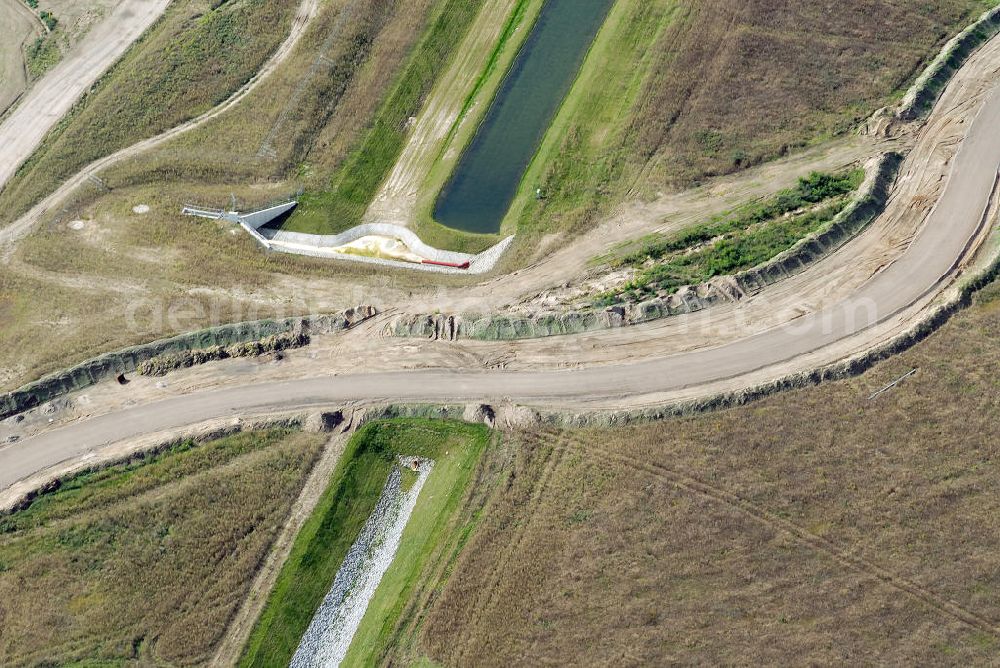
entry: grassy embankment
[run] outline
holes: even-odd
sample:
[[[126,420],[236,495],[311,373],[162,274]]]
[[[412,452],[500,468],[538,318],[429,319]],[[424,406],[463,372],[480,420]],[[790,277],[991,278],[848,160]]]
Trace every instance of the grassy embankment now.
[[[817,173],[801,178],[796,188],[783,191],[767,201],[746,206],[733,213],[669,236],[646,239],[643,247],[611,262],[615,268],[630,267],[637,269],[637,276],[626,285],[598,297],[598,304],[604,306],[625,301],[639,301],[657,295],[667,295],[686,285],[699,285],[714,277],[729,275],[754,267],[773,258],[807,236],[823,229],[848,205],[851,193],[859,187],[864,178],[864,169],[832,175]]]
[[[901,96],[943,43],[977,17],[994,0],[953,0],[917,7],[905,0],[878,0],[872,6],[846,5],[833,22],[822,0],[811,0],[781,7],[721,0],[699,0],[691,3],[619,1],[581,75],[534,160],[504,225],[524,238],[517,252],[523,257],[531,254],[541,236],[552,233],[572,233],[587,229],[625,198],[654,197],[661,191],[689,187],[713,176],[735,172],[847,133],[871,113]],[[546,194],[541,201],[533,196],[538,187]],[[875,24],[869,19],[873,12],[884,18]]]
[[[227,203],[230,193],[235,193],[242,208],[256,207],[275,197],[287,196],[301,187],[307,190],[327,186],[329,174],[338,168],[364,135],[365,128],[387,95],[440,0],[416,0],[405,5],[369,0],[356,0],[345,7],[339,3],[324,4],[292,56],[283,62],[242,104],[215,119],[127,163],[108,169],[102,176],[112,188],[132,188],[152,183],[165,184],[170,193],[183,189],[192,197],[216,207]]]
[[[435,221],[432,214],[436,199],[489,109],[502,82],[543,7],[543,0],[517,0],[511,4],[506,20],[479,66],[478,76],[470,78],[465,71],[454,77],[464,84],[456,86],[454,82],[442,81],[433,94],[436,103],[456,105],[461,101],[459,110],[445,136],[437,144],[420,147],[419,190],[414,208],[414,227],[421,239],[433,246],[467,252],[479,252],[498,242],[501,236],[494,234],[473,234],[450,229]],[[470,36],[478,41],[490,26],[483,26],[479,33]],[[480,21],[487,20],[488,16],[481,16]]]
[[[25,509],[0,516],[0,664],[7,666],[68,665],[122,665],[133,662],[161,665],[191,665],[208,661],[248,590],[260,563],[285,520],[326,437],[277,429],[265,432],[240,434],[203,444],[186,443],[124,463],[68,478],[57,490],[37,496]]]
[[[0,268],[0,313],[4,314],[6,359],[0,352],[0,384],[11,387],[104,350],[218,322],[345,307],[348,301],[315,303],[305,282],[281,293],[282,303],[265,292],[279,280],[309,281],[331,273],[364,288],[383,278],[381,270],[264,253],[244,235],[223,234],[212,223],[179,220],[175,211],[188,199],[224,206],[231,192],[250,205],[288,194],[299,183],[318,192],[330,183],[327,177],[363,138],[358,119],[371,119],[399,79],[414,40],[428,31],[427,4],[410,5],[394,14],[340,97],[324,94],[320,76],[308,89],[301,116],[292,113],[275,162],[256,160],[257,150],[318,53],[336,13],[327,5],[296,55],[237,109],[149,154],[100,175],[114,191],[103,195],[90,186],[21,245],[13,264]],[[586,228],[623,198],[654,195],[657,190],[688,182],[690,175],[732,171],[734,151],[743,150],[750,165],[843,127],[904,88],[941,42],[982,9],[981,1],[953,0],[907,9],[895,0],[876,0],[874,11],[887,17],[884,40],[857,6],[846,4],[833,22],[817,0],[787,6],[778,16],[761,4],[719,3],[718,13],[731,21],[713,20],[708,0],[678,10],[665,0],[652,3],[619,0],[524,183],[525,209],[511,212],[524,246],[508,260],[514,265],[541,245],[541,236]],[[161,318],[144,310],[137,326],[123,317],[139,294],[161,309]],[[341,69],[358,33],[351,29],[328,53]],[[404,287],[427,285],[429,276],[392,273],[383,279]],[[89,222],[85,231],[68,233],[66,223],[77,218]],[[136,202],[153,206],[146,217],[130,213]],[[132,50],[158,56],[149,39]],[[323,109],[333,110],[321,128],[315,122]],[[1,217],[14,211],[5,192]],[[547,198],[537,201],[531,194],[541,184]],[[689,176],[667,179],[664,168]],[[287,166],[295,175],[292,183],[282,180]],[[174,308],[184,317],[165,317]]]
[[[95,186],[82,187],[62,211],[19,244],[13,265],[0,268],[0,312],[4,317],[4,350],[21,350],[16,359],[0,360],[0,385],[6,389],[104,351],[218,323],[332,310],[357,303],[354,296],[333,304],[311,304],[309,291],[295,291],[292,301],[246,299],[274,285],[274,274],[317,277],[330,275],[329,262],[280,254],[266,254],[247,236],[222,234],[215,223],[177,217],[182,204],[191,200],[215,206],[228,206],[230,191],[238,194],[241,206],[252,206],[289,193],[294,187],[282,179],[286,171],[318,174],[342,161],[362,129],[355,125],[374,114],[428,20],[432,0],[395,4],[387,17],[381,0],[358,0],[351,21],[341,22],[338,4],[324,5],[293,57],[283,63],[242,105],[153,151],[100,174],[112,192],[101,194]],[[257,151],[304,80],[306,84],[272,144],[279,154],[275,160],[256,158]],[[358,282],[374,279],[370,267],[338,266],[339,273]],[[146,40],[135,46],[131,57],[157,58],[156,44]],[[149,214],[135,215],[131,209],[137,202],[151,206]],[[38,320],[48,321],[46,341],[38,339]],[[80,233],[66,226],[77,218],[87,223]],[[139,317],[130,321],[128,314],[139,299]],[[408,278],[407,285],[427,283],[427,277]],[[167,44],[168,50],[177,50],[183,34]],[[359,55],[357,45],[370,42],[371,51]],[[346,82],[337,78],[334,71],[351,73]],[[322,67],[307,76],[320,55]],[[230,174],[247,180],[232,184]]]
[[[517,456],[437,602],[427,607],[420,647],[440,665],[506,666],[520,663],[609,665],[854,664],[875,657],[887,664],[958,666],[994,664],[1000,645],[995,629],[1000,615],[1000,467],[1000,391],[1000,285],[995,284],[928,340],[857,378],[780,394],[744,407],[628,428],[561,431],[540,428],[517,439]],[[987,620],[984,625],[965,623],[921,598],[925,593]],[[917,374],[873,400],[871,394],[916,367]]]
[[[405,143],[409,118],[418,114],[428,94],[482,5],[481,1],[447,0],[418,45],[393,91],[382,105],[365,137],[332,178],[324,190],[307,192],[300,198],[300,206],[283,228],[293,231],[330,234],[346,230],[360,223],[370,202],[392,168]]]
[[[348,661],[367,664],[376,661],[386,650],[410,594],[420,585],[425,572],[447,553],[444,549],[453,544],[458,510],[465,495],[465,488],[490,438],[487,428],[460,423],[425,420],[390,420],[368,424],[350,440],[323,497],[300,532],[249,641],[240,666],[287,665],[349,549],[374,508],[397,455],[412,455],[433,458],[436,463],[406,528],[398,554],[372,600],[352,647]]]
[[[215,106],[250,79],[285,36],[298,3],[294,0],[267,1],[263,0],[218,4],[210,9],[204,0],[188,0],[170,5],[165,14],[98,83],[55,128],[0,194],[1,221],[12,221],[88,163],[183,122]]]

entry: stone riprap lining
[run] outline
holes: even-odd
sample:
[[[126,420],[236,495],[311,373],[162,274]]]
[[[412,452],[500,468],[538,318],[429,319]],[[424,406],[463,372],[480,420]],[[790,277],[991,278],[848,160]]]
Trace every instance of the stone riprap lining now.
[[[291,668],[335,668],[342,663],[377,587],[396,556],[406,525],[415,507],[418,496],[434,465],[432,460],[400,456],[398,464],[391,471],[375,508],[348,552],[334,579],[333,585],[316,612],[290,663]],[[403,490],[400,467],[409,465],[417,462],[417,479],[408,490]]]
[[[968,59],[976,49],[997,35],[1000,30],[1000,5],[987,11],[975,22],[948,42],[939,54],[924,71],[904,97],[896,112],[896,116],[903,121],[911,121],[922,117],[931,109],[955,74]]]
[[[822,229],[798,241],[795,245],[761,265],[731,276],[719,277],[700,285],[683,287],[671,295],[603,308],[582,309],[523,316],[498,314],[426,315],[401,316],[394,321],[391,332],[396,336],[453,340],[464,338],[489,341],[527,339],[604,330],[649,322],[666,317],[700,311],[719,303],[736,302],[768,285],[801,272],[810,265],[835,251],[863,230],[883,212],[904,156],[897,153],[887,153],[866,165],[866,178],[848,205]]]
[[[335,333],[346,330],[376,315],[376,309],[371,306],[359,306],[336,314],[247,322],[207,329],[132,347],[99,356],[69,369],[52,374],[12,392],[0,396],[0,420],[31,409],[70,393],[116,377],[122,374],[133,373],[145,362],[157,358],[263,340],[267,338],[298,331],[307,334]]]

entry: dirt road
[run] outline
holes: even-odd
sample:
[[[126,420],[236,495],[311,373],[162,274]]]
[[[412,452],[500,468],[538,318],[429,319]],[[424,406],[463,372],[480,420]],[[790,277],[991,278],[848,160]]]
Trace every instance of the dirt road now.
[[[973,240],[981,234],[1000,168],[1000,86],[988,98],[962,142],[943,193],[922,228],[902,254],[867,280],[851,297],[777,327],[718,346],[703,348],[636,363],[598,366],[561,371],[487,371],[472,369],[431,369],[312,377],[291,381],[241,380],[229,386],[124,408],[32,436],[0,450],[0,488],[66,460],[79,457],[106,444],[153,432],[173,429],[215,418],[265,410],[280,410],[357,401],[507,401],[572,408],[641,406],[683,396],[695,396],[726,384],[745,385],[845,357],[860,338],[870,345],[870,332],[891,329],[929,301],[954,277],[957,266],[968,255]]]
[[[79,44],[57,65],[37,83],[14,111],[0,126],[0,189],[38,146],[52,127],[66,114],[81,95],[93,84],[166,9],[170,0],[123,0],[103,22],[93,28],[87,39]]]
[[[266,411],[379,400],[520,403],[575,409],[639,407],[736,390],[844,359],[903,332],[958,278],[980,241],[1000,165],[1000,88],[1000,37],[982,49],[959,74],[915,139],[885,214],[866,231],[827,258],[739,303],[636,327],[565,337],[504,343],[435,341],[383,338],[379,321],[289,355],[280,365],[232,361],[171,374],[166,384],[138,378],[126,388],[106,383],[74,398],[77,408],[0,425],[0,441],[11,435],[22,439],[0,448],[0,489],[36,473],[143,434],[173,430],[212,419]],[[407,306],[416,311],[426,298],[455,307],[476,299],[493,302],[559,276],[559,262],[544,263],[476,286],[411,296]],[[578,255],[553,254],[580,268],[590,249],[606,248],[617,226],[633,234],[657,219],[642,211],[609,222],[606,229],[582,240]],[[825,159],[836,162],[859,150],[846,144]],[[666,205],[664,212],[692,199],[683,196]],[[715,197],[710,188],[698,196],[708,201]],[[872,150],[870,139],[861,151]]]

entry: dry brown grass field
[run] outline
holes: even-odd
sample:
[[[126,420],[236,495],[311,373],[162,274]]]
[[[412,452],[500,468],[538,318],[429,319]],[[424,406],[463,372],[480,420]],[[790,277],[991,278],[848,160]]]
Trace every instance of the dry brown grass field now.
[[[854,379],[783,394],[734,410],[617,430],[543,430],[520,434],[518,453],[436,603],[427,612],[420,642],[427,655],[445,665],[536,665],[793,664],[990,665],[1000,651],[1000,420],[1000,285],[993,284],[972,306],[919,346]],[[895,389],[869,401],[870,394],[914,367],[918,373]]]
[[[237,3],[221,3],[204,0],[186,0],[170,5],[161,19],[147,32],[50,133],[39,148],[0,192],[1,221],[13,220],[93,160],[175,126],[214,107],[250,79],[285,37],[298,4],[295,0],[248,0]]]
[[[763,0],[734,3],[727,0],[696,0],[684,3],[682,15],[660,36],[656,66],[640,103],[632,133],[636,155],[647,159],[650,182],[684,185],[708,175],[728,172],[773,158],[801,145],[845,132],[904,90],[942,43],[994,3],[983,0],[939,0],[917,3],[906,0],[863,0],[834,4],[821,0],[791,3]]]
[[[277,430],[242,434],[193,447],[183,446],[107,469],[69,479],[60,490],[40,496],[26,509],[0,516],[0,666],[85,665],[205,665],[221,639],[294,502],[326,436]]]
[[[37,37],[41,31],[41,25],[33,20],[25,7],[20,6],[21,0],[3,0],[0,4],[0,25],[4,25],[4,38],[0,43],[0,117],[8,108],[24,91],[28,83],[25,62],[25,50]]]
[[[936,0],[917,4],[904,0],[866,0],[833,5],[825,0],[731,2],[727,0],[654,0],[618,5],[606,30],[617,32],[612,42],[589,56],[593,72],[585,72],[581,81],[596,80],[599,84],[574,90],[556,122],[559,132],[549,134],[527,176],[513,210],[523,236],[586,229],[625,197],[646,197],[691,186],[710,176],[734,172],[851,131],[860,121],[899,98],[944,42],[996,3],[988,0]],[[535,186],[547,193],[545,201],[534,201]]]

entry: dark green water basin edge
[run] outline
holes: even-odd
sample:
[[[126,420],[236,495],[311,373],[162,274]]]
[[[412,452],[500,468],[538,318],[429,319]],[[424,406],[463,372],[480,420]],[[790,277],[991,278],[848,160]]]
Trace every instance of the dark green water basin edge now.
[[[613,5],[615,0],[547,0],[481,124],[435,203],[433,214],[435,220],[449,228],[476,233],[496,233],[516,194],[525,173],[555,116],[572,86],[591,46]]]

